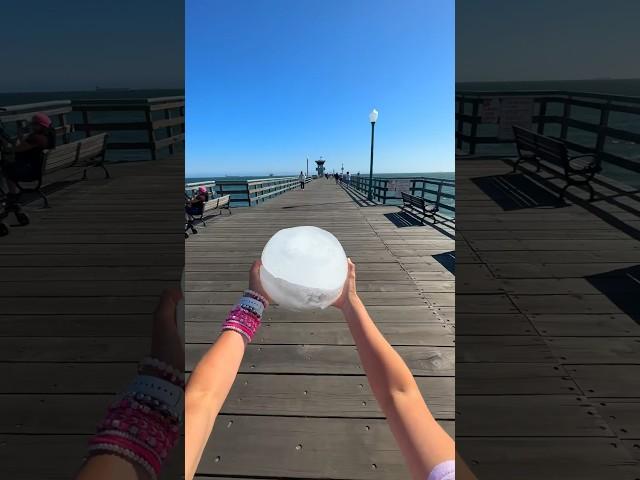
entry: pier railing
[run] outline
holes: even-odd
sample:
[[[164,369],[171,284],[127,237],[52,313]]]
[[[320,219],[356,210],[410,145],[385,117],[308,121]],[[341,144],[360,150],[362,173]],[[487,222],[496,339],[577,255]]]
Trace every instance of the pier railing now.
[[[185,101],[183,96],[138,99],[92,100],[72,101],[73,112],[77,112],[81,117],[73,126],[75,131],[82,132],[87,136],[97,133],[109,132],[108,150],[130,151],[130,157],[155,160],[165,151],[171,155],[184,146],[185,136]]]
[[[215,190],[216,183],[215,180],[209,180],[211,181],[186,183],[185,186],[185,192],[190,192],[192,196],[197,192],[198,188],[202,186],[206,188],[210,196],[211,197],[215,196],[216,191]]]
[[[410,192],[412,195],[426,199],[430,203],[437,207],[440,212],[449,217],[455,217],[455,181],[451,180],[441,179],[426,177],[411,179],[411,185]]]
[[[446,212],[447,216],[455,217],[455,180],[426,177],[407,178],[403,177],[373,177],[372,188],[372,198],[383,204],[395,204],[401,202],[400,192],[404,191],[418,197],[424,198],[431,204]],[[351,187],[367,195],[369,191],[369,177],[354,175],[351,179]]]
[[[640,97],[566,91],[458,91],[456,95],[456,148],[471,154],[478,154],[478,147],[490,145],[494,146],[514,143],[512,137],[500,133],[501,112],[500,105],[503,99],[518,97],[532,99],[530,127],[539,133],[561,139],[570,149],[583,153],[595,153],[601,156],[602,160],[634,172],[640,172]]]
[[[58,144],[66,143],[99,133],[108,132],[107,156],[108,160],[142,160],[155,159],[165,153],[172,154],[184,148],[185,132],[184,96],[171,97],[92,100],[64,100],[7,106],[4,111],[0,111],[0,118],[8,134],[19,138],[27,132],[30,120],[34,113],[43,112],[51,118],[58,137]]]
[[[297,177],[268,177],[270,178],[246,180],[219,180],[215,182],[216,193],[221,196],[230,194],[230,206],[252,206],[293,189],[300,187],[299,182]]]
[[[385,178],[374,177],[372,184],[372,198],[375,200],[384,204],[387,203],[388,195],[387,196],[389,179]],[[356,189],[368,195],[369,191],[369,177],[365,176],[351,175],[351,186]]]

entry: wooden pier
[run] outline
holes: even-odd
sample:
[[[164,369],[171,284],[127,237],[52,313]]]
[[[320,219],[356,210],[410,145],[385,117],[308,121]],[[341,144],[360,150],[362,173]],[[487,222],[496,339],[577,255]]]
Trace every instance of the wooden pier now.
[[[453,434],[454,402],[454,316],[453,233],[449,228],[417,225],[392,206],[360,207],[359,191],[347,191],[332,180],[322,178],[254,207],[234,209],[232,216],[220,216],[186,240],[186,358],[189,371],[218,335],[220,323],[247,284],[249,267],[260,255],[265,242],[279,229],[301,225],[314,225],[333,232],[357,266],[358,291],[377,325],[410,366],[435,416]],[[239,375],[217,421],[198,471],[202,478],[267,478],[394,479],[409,478],[404,463],[360,366],[355,346],[340,312],[332,307],[322,311],[290,312],[271,305],[255,341],[248,348]]]
[[[458,282],[457,286],[456,375],[457,447],[481,480],[558,478],[634,480],[640,478],[640,329],[639,274],[640,254],[640,200],[636,189],[602,178],[594,184],[599,196],[595,202],[587,202],[588,192],[575,188],[569,189],[569,205],[557,206],[556,197],[563,183],[556,172],[545,167],[540,173],[526,163],[513,175],[510,161],[487,158],[459,158],[456,163],[457,191],[457,216],[456,249]]]
[[[89,180],[81,181],[81,170],[69,171],[48,193],[52,208],[42,209],[39,200],[25,207],[33,222],[27,227],[12,226],[10,235],[0,238],[0,374],[4,380],[0,385],[0,476],[17,480],[44,478],[58,480],[73,478],[87,452],[87,442],[115,395],[123,391],[136,373],[136,364],[150,352],[151,316],[162,290],[167,287],[178,286],[184,259],[184,238],[180,228],[184,219],[182,187],[183,183],[184,157],[176,156],[162,160],[110,165],[112,179],[106,180],[97,172],[89,171]],[[183,453],[179,445],[164,478],[176,479],[183,474]]]
[[[453,237],[450,228],[415,225],[391,206],[360,207],[359,195],[322,178],[252,207],[233,209],[233,215],[211,219],[185,242],[181,228],[183,221],[183,158],[175,156],[160,161],[110,165],[110,181],[89,172],[89,181],[72,172],[48,193],[52,208],[41,210],[39,202],[27,207],[33,222],[27,227],[13,227],[10,235],[0,239],[0,373],[5,380],[0,387],[0,464],[8,479],[70,479],[86,452],[86,443],[114,394],[121,392],[135,374],[138,360],[149,353],[151,316],[162,288],[177,284],[185,261],[187,300],[186,358],[188,370],[217,336],[219,325],[247,283],[249,266],[270,236],[281,228],[308,223],[333,231],[357,265],[359,291],[375,321],[411,367],[436,417],[453,433],[454,399],[453,275],[448,269],[452,268]],[[200,475],[221,478],[277,478],[394,479],[407,478],[404,463],[370,391],[346,325],[336,309],[298,314],[282,310],[272,305],[256,340],[249,348],[239,376],[219,418],[200,467]],[[181,444],[163,477],[175,479],[183,472]]]

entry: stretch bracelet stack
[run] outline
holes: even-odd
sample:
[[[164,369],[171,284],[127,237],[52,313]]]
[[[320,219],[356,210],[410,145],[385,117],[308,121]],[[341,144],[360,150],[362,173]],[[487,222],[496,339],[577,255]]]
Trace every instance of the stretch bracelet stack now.
[[[138,369],[138,373],[145,373],[145,368],[151,370],[157,375],[174,384],[184,388],[185,384],[185,377],[184,373],[164,362],[158,359],[150,357],[145,357],[139,364]]]
[[[251,290],[245,290],[244,294],[230,312],[222,326],[222,331],[229,330],[235,331],[244,336],[250,343],[261,324],[261,320],[264,310],[268,305],[268,301],[261,295]]]
[[[148,472],[152,479],[156,479],[165,460],[177,442],[179,437],[184,407],[184,380],[179,378],[172,382],[156,376],[138,375],[128,388],[126,392],[111,405],[105,417],[97,426],[97,432],[89,442],[89,451],[93,453],[106,452],[121,456],[139,465]],[[156,359],[146,359],[140,364],[164,372],[176,377],[181,377],[182,373],[173,371],[170,366]]]

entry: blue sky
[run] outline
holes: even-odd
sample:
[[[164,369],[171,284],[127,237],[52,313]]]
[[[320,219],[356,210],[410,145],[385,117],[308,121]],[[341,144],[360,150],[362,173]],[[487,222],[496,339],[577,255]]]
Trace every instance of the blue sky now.
[[[96,86],[140,89],[167,88],[184,88],[184,4],[182,0],[111,0],[103,2],[82,0],[65,0],[59,3],[48,0],[31,0],[27,2],[3,2],[0,17],[3,21],[0,30],[0,62],[2,69],[0,76],[0,92],[93,90]]]
[[[454,2],[445,0],[322,0],[186,0],[187,176],[289,174],[305,169],[306,156],[310,157],[310,172],[315,165],[312,161],[323,155],[328,170],[339,169],[344,161],[345,171],[368,173],[370,132],[369,113],[374,106],[380,113],[376,128],[374,173],[454,171]]]
[[[497,81],[574,80],[600,78],[640,78],[640,62],[635,59],[639,43],[638,24],[640,17],[640,2],[625,0],[537,0],[533,2],[506,0],[457,0],[456,5],[457,81]]]

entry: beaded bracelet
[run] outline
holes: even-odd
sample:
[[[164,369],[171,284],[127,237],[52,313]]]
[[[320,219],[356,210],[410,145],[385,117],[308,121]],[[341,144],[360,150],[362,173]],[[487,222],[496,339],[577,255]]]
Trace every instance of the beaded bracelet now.
[[[261,323],[260,318],[256,315],[240,307],[236,307],[230,311],[221,329],[222,331],[229,330],[235,331],[247,338],[248,342],[251,342]]]
[[[141,374],[149,373],[144,370],[149,369],[153,371],[154,374],[184,389],[185,385],[185,375],[170,365],[158,359],[150,357],[147,357],[141,361],[138,366],[138,373]]]
[[[161,466],[149,452],[148,450],[127,439],[113,435],[96,435],[90,440],[89,451],[94,452],[103,451],[115,453],[125,458],[130,460],[144,468],[153,480],[156,479],[161,468]]]
[[[260,317],[261,317],[265,309],[264,304],[260,301],[252,297],[246,296],[242,296],[239,301],[237,305],[254,312]]]
[[[185,377],[184,373],[180,371],[174,367],[163,361],[153,357],[146,357],[139,363],[139,369],[144,366],[152,368],[160,373],[164,375],[174,383],[179,381],[184,385]],[[171,379],[175,377],[175,380],[171,380]]]
[[[253,298],[259,301],[263,304],[265,308],[268,308],[269,304],[268,300],[263,296],[257,292],[254,291],[250,289],[248,289],[244,291],[244,296],[252,297]]]
[[[89,452],[107,452],[119,455],[139,465],[147,471],[153,480],[157,477],[164,461],[179,439],[180,431],[179,427],[183,414],[184,388],[154,376],[139,375],[129,387],[125,393],[110,406],[104,419],[98,425],[96,434],[89,442]],[[146,359],[142,362],[154,368],[163,368],[165,372],[174,373],[159,361],[152,362]]]

